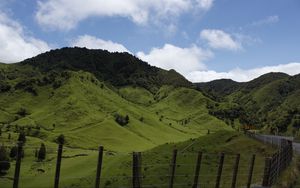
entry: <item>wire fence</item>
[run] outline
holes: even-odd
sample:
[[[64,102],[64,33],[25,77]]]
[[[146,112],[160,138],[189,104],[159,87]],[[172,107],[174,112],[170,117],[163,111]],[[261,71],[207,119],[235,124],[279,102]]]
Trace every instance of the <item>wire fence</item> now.
[[[202,188],[226,188],[245,187],[249,188],[255,185],[272,186],[282,172],[289,164],[292,159],[292,155],[293,149],[289,140],[280,140],[280,142],[273,140],[273,144],[279,149],[269,157],[265,157],[260,154],[243,155],[230,153],[210,153],[206,151],[195,152],[185,148],[181,150],[149,152],[114,152],[105,150],[102,146],[94,150],[84,150],[65,147],[63,145],[53,146],[47,146],[47,158],[40,162],[36,157],[37,147],[33,145],[29,145],[17,144],[17,154],[14,161],[11,161],[11,166],[14,167],[14,171],[4,176],[0,176],[0,188],[36,188],[42,188],[44,184],[45,187],[64,188],[83,188],[88,187],[103,188],[110,188],[114,187],[123,188],[138,188],[142,187],[165,188],[181,187]],[[260,136],[248,132],[247,135],[258,140],[262,141]],[[7,149],[11,149],[15,145],[6,145]],[[25,157],[22,156],[25,150]],[[32,165],[24,165],[30,163]]]
[[[271,156],[266,158],[265,161],[264,176],[263,180],[262,185],[268,187],[272,186],[277,180],[282,172],[287,168],[292,161],[293,155],[293,143],[291,138],[277,136],[256,134],[251,132],[246,132],[246,135],[250,137],[265,143],[268,143],[278,148],[276,152]]]

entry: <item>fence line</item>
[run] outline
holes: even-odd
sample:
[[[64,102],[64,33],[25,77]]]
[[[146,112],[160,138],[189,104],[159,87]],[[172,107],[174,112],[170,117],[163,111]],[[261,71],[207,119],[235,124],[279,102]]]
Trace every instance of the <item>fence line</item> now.
[[[194,173],[189,175],[188,177],[192,177],[192,180],[188,187],[196,188],[205,184],[208,182],[202,181],[204,177],[216,177],[216,180],[211,180],[210,185],[214,185],[217,188],[224,184],[229,185],[225,187],[235,188],[237,184],[237,179],[241,176],[245,177],[246,181],[245,186],[249,188],[251,187],[254,170],[256,155],[252,155],[249,165],[240,165],[241,158],[240,154],[229,154],[221,153],[217,155],[211,153],[207,154],[200,152],[193,153],[197,159],[195,163],[178,163],[177,160],[178,155],[192,155],[190,154],[183,154],[175,149],[171,158],[169,164],[146,165],[142,163],[142,152],[132,152],[132,159],[132,176],[107,176],[101,177],[101,173],[104,147],[100,146],[98,149],[98,158],[96,174],[95,184],[95,188],[99,188],[100,186],[101,179],[108,179],[111,177],[118,177],[130,179],[132,180],[131,188],[152,187],[145,182],[143,183],[146,177],[161,177],[161,175],[143,176],[142,173],[142,167],[151,167],[164,165],[170,169],[169,174],[163,174],[164,177],[168,177],[168,181],[161,185],[171,188],[180,186],[185,188],[188,184],[181,184],[175,183],[175,179],[181,177],[187,177],[187,174],[181,174],[176,171],[179,166],[191,166],[195,169]],[[255,174],[262,175],[262,186],[268,187],[273,185],[281,174],[283,170],[285,170],[292,160],[293,152],[292,141],[283,139],[274,141],[274,140],[268,138],[268,142],[279,148],[273,155],[266,157],[264,166],[256,165],[256,167],[264,167],[263,172]],[[58,144],[57,155],[56,168],[54,180],[54,188],[59,188],[60,172],[63,156],[64,149],[62,144]],[[19,143],[18,148],[15,172],[13,179],[13,188],[18,188],[18,184],[20,172],[23,144]],[[214,168],[216,168],[216,174],[201,174],[200,169],[202,165],[210,165]],[[216,157],[216,164],[202,164],[205,155],[209,157],[213,156]],[[246,135],[247,135],[260,141],[267,142],[262,136],[247,132]],[[232,169],[232,174],[223,174],[225,166]],[[228,159],[232,160],[234,164],[227,165],[223,163]],[[239,167],[244,167],[248,170],[244,172],[239,172]],[[230,179],[225,182],[221,182],[222,179]],[[27,178],[31,176],[25,176],[22,178]],[[79,177],[69,177],[74,179]],[[162,153],[157,152],[158,155]]]
[[[246,131],[246,135],[248,136],[262,142],[271,144],[273,146],[277,147],[277,151],[272,155],[271,156],[266,158],[265,161],[264,175],[263,178],[262,186],[269,187],[273,185],[278,179],[280,175],[289,165],[292,161],[293,155],[293,145],[292,141],[288,139],[278,138],[273,136],[269,136],[261,135]]]

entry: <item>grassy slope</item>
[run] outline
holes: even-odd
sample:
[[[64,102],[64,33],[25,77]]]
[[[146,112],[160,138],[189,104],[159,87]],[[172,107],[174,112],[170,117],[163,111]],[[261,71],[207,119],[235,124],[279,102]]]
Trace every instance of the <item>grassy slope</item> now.
[[[213,183],[215,180],[219,153],[223,151],[226,153],[223,173],[221,187],[227,187],[231,179],[233,163],[235,158],[234,154],[240,153],[241,157],[238,180],[238,185],[245,185],[249,161],[252,153],[257,153],[253,181],[257,183],[261,183],[264,157],[273,151],[262,144],[238,134],[230,131],[222,131],[199,138],[179,143],[165,144],[142,153],[142,161],[143,185],[151,185],[151,187],[167,187],[168,181],[169,167],[172,151],[175,147],[179,150],[177,161],[175,184],[181,187],[191,187],[192,178],[196,160],[196,152],[201,151],[204,153],[200,175],[200,183],[206,187],[214,187]],[[65,147],[63,155],[61,174],[61,181],[60,185],[64,188],[69,187],[91,187],[94,185],[96,168],[97,152],[92,150],[72,149]],[[42,141],[36,138],[29,137],[25,148],[25,157],[22,162],[20,184],[22,188],[37,188],[42,187],[49,188],[53,186],[54,179],[55,153],[56,146],[49,142],[45,142],[48,153],[46,162],[36,162],[34,158],[34,153],[35,147]],[[104,154],[104,159],[102,175],[102,187],[130,187],[131,183],[131,157],[130,153],[113,153],[106,151]],[[0,179],[1,184],[3,188],[7,188],[11,187],[12,181],[7,179]],[[2,138],[0,137],[1,142],[8,142],[6,138],[7,134],[5,133]],[[13,176],[14,166],[12,166],[7,177]],[[79,154],[85,154],[86,156],[73,157]],[[37,169],[44,169],[44,173],[38,172]],[[13,134],[12,139],[16,139],[17,134]]]
[[[254,114],[255,118],[261,120],[261,124],[267,126],[277,126],[280,130],[285,131],[285,127],[288,127],[288,131],[287,134],[291,134],[291,125],[286,123],[290,123],[292,122],[288,121],[285,123],[281,123],[289,116],[289,111],[299,108],[300,104],[298,99],[300,90],[300,81],[299,76],[290,77],[284,76],[285,77],[275,79],[260,85],[254,88],[254,84],[255,80],[249,83],[250,86],[244,88],[251,87],[251,90],[244,89],[236,92],[227,97],[230,101],[234,101],[240,103],[245,109],[247,111]],[[263,80],[260,82],[264,82]]]
[[[167,142],[172,142],[181,141],[197,137],[206,133],[208,128],[212,130],[229,129],[223,122],[207,114],[207,111],[205,106],[208,99],[196,90],[184,88],[162,87],[156,97],[161,97],[155,101],[151,93],[144,89],[131,87],[120,89],[120,95],[102,82],[98,81],[91,82],[91,80],[96,80],[92,74],[79,71],[81,72],[70,72],[70,78],[63,82],[61,87],[54,89],[48,85],[37,87],[38,97],[22,90],[18,90],[11,92],[0,93],[0,104],[2,113],[0,121],[9,126],[12,132],[15,125],[28,127],[29,126],[33,127],[40,126],[42,134],[38,136],[49,141],[53,141],[58,134],[64,133],[67,138],[67,144],[72,147],[89,148],[95,148],[100,144],[111,150],[120,151],[145,150]],[[115,122],[113,117],[116,112],[123,115],[128,114],[130,118],[129,124],[123,127],[119,125]],[[30,113],[25,117],[19,117],[16,121],[15,117],[17,112],[21,107],[25,108]],[[180,122],[184,119],[190,119],[184,126]],[[160,96],[164,92],[168,92],[167,96]],[[142,116],[144,121],[139,121]],[[153,102],[149,103],[151,97]],[[136,102],[132,99],[138,99]]]

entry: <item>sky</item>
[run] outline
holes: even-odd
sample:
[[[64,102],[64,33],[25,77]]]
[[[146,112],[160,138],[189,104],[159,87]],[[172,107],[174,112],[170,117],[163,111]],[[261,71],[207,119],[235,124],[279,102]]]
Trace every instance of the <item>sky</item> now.
[[[154,66],[169,70],[174,69],[193,82],[204,82],[224,78],[228,78],[237,81],[248,81],[268,72],[284,72],[291,75],[300,74],[300,0],[250,0],[246,1],[238,0],[21,0],[0,0],[0,62],[7,63],[15,63],[53,49],[78,46],[93,49],[105,49],[112,52],[127,52],[132,54]]]

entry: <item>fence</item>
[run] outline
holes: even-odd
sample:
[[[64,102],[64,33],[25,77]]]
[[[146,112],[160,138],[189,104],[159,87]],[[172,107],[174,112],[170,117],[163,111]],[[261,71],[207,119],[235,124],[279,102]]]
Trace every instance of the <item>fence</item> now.
[[[259,164],[260,156],[254,154],[250,155],[245,158],[239,154],[234,154],[224,153],[214,154],[202,152],[190,153],[182,154],[182,152],[175,149],[169,155],[168,160],[167,158],[168,164],[156,164],[161,166],[165,165],[165,170],[163,173],[156,171],[151,174],[145,174],[145,169],[149,168],[150,165],[145,162],[151,160],[147,155],[140,152],[133,152],[131,156],[131,162],[127,167],[131,166],[131,175],[126,175],[126,178],[131,179],[129,185],[117,186],[120,187],[130,187],[134,188],[147,187],[166,187],[170,188],[181,187],[189,187],[193,188],[202,187],[212,187],[216,188],[225,187],[229,187],[234,188],[238,186],[238,181],[243,180],[243,186],[249,188],[254,183],[260,182],[264,187],[270,187],[277,179],[281,173],[289,164],[292,159],[292,154],[293,150],[291,141],[286,140],[281,140],[279,149],[271,156],[264,159],[264,164]],[[98,157],[95,163],[96,172],[94,178],[94,185],[89,187],[101,188],[101,182],[105,179],[102,175],[104,148],[101,145],[97,152]],[[58,145],[56,160],[54,180],[54,188],[59,188],[60,186],[62,160],[65,160],[63,156],[64,150],[63,145]],[[20,173],[22,158],[21,158],[23,146],[22,144],[18,144],[18,146],[15,169],[13,180],[13,188],[19,188]],[[154,185],[146,178],[154,178],[154,176],[160,178],[165,175],[165,179],[159,184]],[[179,161],[186,155],[191,155],[195,156],[195,162]],[[189,169],[189,174],[184,174],[180,171],[180,167],[185,167]],[[257,135],[246,133],[250,136],[259,140],[261,138]],[[207,159],[212,159],[213,157],[216,162],[207,164]],[[187,176],[191,179],[191,183],[181,182],[188,180],[183,178]],[[207,178],[209,176],[214,176],[210,178],[211,182],[208,183]],[[253,182],[254,178],[258,176],[260,177]],[[158,152],[157,155],[161,155],[163,154]],[[256,171],[254,167],[258,167]],[[214,171],[207,172],[213,169]]]
[[[262,186],[269,187],[273,185],[276,181],[280,175],[288,166],[291,163],[293,155],[293,144],[291,140],[289,139],[284,139],[281,137],[272,136],[266,135],[261,135],[249,132],[246,132],[246,135],[262,142],[271,144],[272,146],[276,146],[278,149],[276,153],[275,153],[271,156],[266,158],[265,161],[264,177],[263,178]]]

